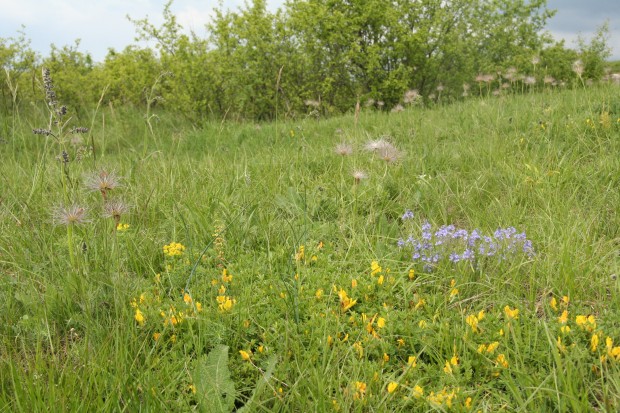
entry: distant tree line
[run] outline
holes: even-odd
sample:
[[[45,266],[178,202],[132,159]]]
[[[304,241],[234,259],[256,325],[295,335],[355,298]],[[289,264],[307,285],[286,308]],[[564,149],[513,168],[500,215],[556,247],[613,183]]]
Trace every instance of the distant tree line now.
[[[183,31],[171,9],[171,0],[163,9],[164,22],[159,28],[146,19],[133,20],[139,39],[154,41],[154,48],[131,45],[120,51],[110,50],[103,62],[95,63],[89,54],[79,50],[79,44],[53,48],[48,56],[42,57],[30,49],[28,38],[22,33],[13,38],[0,38],[0,61],[5,79],[0,86],[0,112],[41,100],[41,67],[50,68],[58,95],[62,102],[83,111],[98,103],[140,107],[162,107],[180,114],[195,122],[210,118],[268,120],[276,116],[292,118],[312,113],[326,115],[349,111],[359,104],[382,110],[398,109],[401,105],[446,103],[476,94],[517,92],[534,88],[570,86],[584,79],[598,80],[605,76],[605,62],[609,55],[607,40],[608,29],[604,24],[590,43],[580,42],[576,51],[566,48],[563,42],[553,42],[543,28],[554,12],[547,9],[545,0],[289,0],[284,7],[274,12],[267,9],[265,0],[253,0],[235,11],[216,8],[206,39]]]

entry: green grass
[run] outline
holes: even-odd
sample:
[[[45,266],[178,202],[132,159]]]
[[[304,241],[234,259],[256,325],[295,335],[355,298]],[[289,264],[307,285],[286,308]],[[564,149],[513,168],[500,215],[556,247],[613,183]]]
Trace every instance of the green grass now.
[[[356,126],[353,116],[263,124],[209,124],[196,129],[163,112],[153,119],[154,133],[150,133],[139,112],[108,108],[79,121],[90,127],[96,150],[79,161],[71,159],[65,181],[56,157],[64,147],[73,158],[75,148],[29,132],[47,122],[45,113],[14,113],[2,121],[6,143],[0,145],[2,184],[0,188],[0,408],[4,411],[228,411],[245,406],[248,411],[618,411],[620,407],[620,354],[614,359],[614,348],[620,344],[620,265],[620,104],[617,87],[599,86],[581,90],[484,99],[429,109],[409,108],[400,114],[363,112]],[[502,261],[487,259],[477,267],[443,260],[430,272],[411,259],[411,249],[398,249],[397,239],[418,236],[426,219],[434,228],[446,224],[490,234],[509,225],[526,232],[537,253],[533,259],[519,253]],[[101,169],[113,170],[124,179],[109,195],[131,205],[131,211],[120,219],[129,228],[116,232],[111,218],[102,218],[102,195],[85,189],[85,176]],[[52,222],[52,212],[64,199],[87,207],[90,223],[68,229]],[[387,135],[404,154],[398,163],[387,163],[362,148],[370,140]],[[346,140],[356,148],[352,156],[336,156],[334,146]],[[162,249],[173,241],[186,247],[180,256],[167,256]],[[352,170],[363,170],[369,177],[355,185]],[[357,302],[344,311],[342,291]],[[475,332],[468,323],[483,310]],[[400,219],[406,208],[414,212],[413,220]],[[588,323],[576,323],[579,315],[593,316]],[[564,309],[569,313],[565,325],[559,320]],[[484,348],[495,341],[498,347],[490,352]],[[382,268],[371,274],[373,260]],[[506,313],[518,308],[517,319]],[[593,335],[600,341],[592,351]],[[135,320],[138,309],[145,321]]]

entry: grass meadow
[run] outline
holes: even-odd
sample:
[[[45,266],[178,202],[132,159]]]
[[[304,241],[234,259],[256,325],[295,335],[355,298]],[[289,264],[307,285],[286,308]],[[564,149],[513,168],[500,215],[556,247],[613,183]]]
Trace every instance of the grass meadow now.
[[[29,114],[16,111],[2,120],[5,131],[0,149],[0,411],[386,412],[390,411],[521,412],[620,411],[620,96],[618,86],[608,84],[570,90],[550,90],[530,95],[477,98],[447,106],[409,107],[399,113],[380,113],[362,109],[359,114],[319,120],[314,116],[269,123],[212,122],[198,129],[169,114],[106,106],[78,119],[69,111],[51,135],[31,130],[48,126],[50,111],[35,105]],[[73,126],[89,127],[88,133],[70,134]]]

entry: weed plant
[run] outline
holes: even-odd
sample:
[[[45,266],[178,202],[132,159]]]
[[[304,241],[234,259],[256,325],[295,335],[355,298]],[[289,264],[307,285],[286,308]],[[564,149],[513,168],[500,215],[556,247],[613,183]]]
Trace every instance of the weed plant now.
[[[90,213],[72,236],[54,223],[54,208],[66,198],[54,158],[58,150],[30,132],[45,119],[42,114],[27,120],[31,127],[12,131],[0,147],[2,184],[0,188],[0,407],[7,411],[322,411],[618,411],[620,407],[620,255],[620,116],[617,86],[603,86],[522,96],[488,97],[431,109],[411,106],[398,113],[360,112],[339,118],[271,124],[215,123],[195,129],[155,110],[149,112],[147,136],[142,115],[109,107],[92,114],[92,138],[97,160],[72,163],[70,198]],[[518,235],[518,246],[504,242],[502,260],[470,260],[463,256],[467,242],[462,236],[430,268],[412,255],[425,230],[432,237],[455,235],[458,228],[481,238],[472,253],[487,254],[491,241]]]

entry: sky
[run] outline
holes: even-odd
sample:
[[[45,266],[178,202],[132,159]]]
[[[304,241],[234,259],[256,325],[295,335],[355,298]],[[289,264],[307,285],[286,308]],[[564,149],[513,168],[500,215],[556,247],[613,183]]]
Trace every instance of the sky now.
[[[0,38],[16,37],[23,26],[27,38],[31,39],[31,47],[42,55],[47,57],[52,43],[59,47],[66,45],[74,45],[76,39],[80,39],[79,51],[90,53],[95,61],[102,61],[110,48],[121,50],[126,46],[135,42],[135,26],[126,18],[141,19],[147,17],[151,23],[158,25],[163,21],[162,12],[166,0],[0,0]],[[548,0],[548,8],[557,10],[556,14],[548,23],[547,29],[555,39],[566,39],[566,47],[575,47],[577,36],[581,35],[587,41],[601,24],[608,20],[611,35],[607,44],[612,47],[612,59],[620,61],[620,0]],[[181,25],[187,30],[191,29],[200,36],[206,36],[205,24],[209,21],[214,8],[218,6],[218,0],[175,0],[172,6],[172,10]],[[224,8],[235,10],[244,4],[244,0],[222,1]],[[268,0],[269,7],[273,10],[283,5],[284,0]]]

